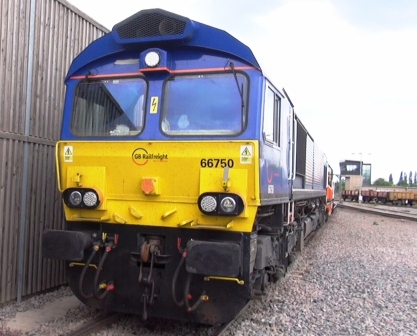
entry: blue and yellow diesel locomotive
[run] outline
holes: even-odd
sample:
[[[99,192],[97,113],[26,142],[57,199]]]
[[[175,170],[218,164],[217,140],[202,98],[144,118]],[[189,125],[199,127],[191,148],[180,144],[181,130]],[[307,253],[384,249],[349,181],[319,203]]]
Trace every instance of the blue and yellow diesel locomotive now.
[[[61,135],[56,147],[56,157],[58,188],[62,194],[66,223],[66,230],[46,230],[43,234],[43,255],[48,258],[66,260],[68,284],[77,297],[86,304],[104,310],[183,320],[214,324],[232,319],[250,299],[263,297],[269,282],[275,282],[284,274],[295,252],[301,250],[305,239],[325,221],[332,210],[332,172],[325,157],[294,112],[294,107],[284,90],[278,89],[263,73],[251,50],[226,32],[160,9],[142,10],[114,26],[112,31],[92,43],[74,59],[65,80],[67,88]]]

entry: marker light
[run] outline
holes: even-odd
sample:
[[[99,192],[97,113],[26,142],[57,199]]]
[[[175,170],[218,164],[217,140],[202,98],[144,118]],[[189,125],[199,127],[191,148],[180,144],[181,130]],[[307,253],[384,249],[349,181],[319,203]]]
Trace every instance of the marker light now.
[[[145,59],[145,63],[147,66],[152,68],[157,66],[159,64],[160,60],[160,56],[157,52],[153,51],[150,51],[150,52],[146,54]]]
[[[217,203],[216,199],[212,196],[205,196],[201,199],[200,204],[200,206],[203,211],[206,212],[213,212],[215,209],[216,211]]]
[[[225,197],[221,200],[220,204],[221,210],[226,213],[233,213],[236,208],[236,201],[231,197]]]
[[[78,191],[72,191],[69,196],[69,203],[74,206],[78,206],[80,205],[83,198],[80,192]]]

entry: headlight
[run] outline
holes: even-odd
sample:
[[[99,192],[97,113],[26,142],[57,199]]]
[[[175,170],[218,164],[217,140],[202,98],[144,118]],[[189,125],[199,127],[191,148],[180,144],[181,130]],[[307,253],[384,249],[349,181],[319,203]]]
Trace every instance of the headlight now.
[[[152,68],[157,66],[158,65],[160,61],[160,57],[158,53],[154,51],[150,51],[150,52],[146,54],[145,59],[145,63],[147,66]]]
[[[201,212],[207,215],[222,216],[237,216],[241,214],[244,208],[244,203],[242,199],[239,195],[230,193],[215,193],[208,192],[200,195],[198,199],[198,205]]]
[[[98,192],[93,189],[89,188],[68,188],[63,192],[63,196],[64,202],[68,207],[73,208],[83,208],[92,209],[97,208],[100,204],[100,198]]]
[[[98,196],[95,192],[89,191],[85,193],[83,197],[83,203],[88,207],[92,207],[97,205],[98,197]]]

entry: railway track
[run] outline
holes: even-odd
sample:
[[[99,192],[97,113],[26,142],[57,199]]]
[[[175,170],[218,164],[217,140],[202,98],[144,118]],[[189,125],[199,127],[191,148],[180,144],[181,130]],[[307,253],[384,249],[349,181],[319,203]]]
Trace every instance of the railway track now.
[[[120,313],[106,313],[86,322],[80,326],[75,330],[66,335],[68,336],[87,336],[100,331],[110,325],[119,321],[124,315]]]
[[[112,324],[116,323],[125,315],[120,313],[106,313],[84,323],[80,326],[66,335],[69,336],[87,336],[101,331]],[[230,321],[220,325],[216,327],[212,334],[209,336],[225,336],[228,330],[231,326],[248,308],[250,304],[250,300],[242,309],[237,316]]]
[[[369,213],[376,214],[392,218],[406,219],[407,220],[417,221],[417,208],[400,208],[394,207],[396,206],[360,204],[356,203],[338,202],[337,207],[348,209],[364,213]]]

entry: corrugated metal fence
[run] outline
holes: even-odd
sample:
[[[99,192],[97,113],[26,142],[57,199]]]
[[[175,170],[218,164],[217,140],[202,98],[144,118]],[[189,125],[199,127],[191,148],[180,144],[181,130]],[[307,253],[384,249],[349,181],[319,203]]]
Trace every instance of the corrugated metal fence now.
[[[23,296],[31,294],[63,284],[65,280],[63,263],[41,258],[41,233],[46,228],[64,228],[60,194],[57,192],[54,157],[55,145],[59,135],[65,88],[63,81],[72,59],[91,42],[104,34],[106,29],[63,0],[0,0],[0,22],[1,26],[0,45],[0,304],[16,299],[20,301]]]

